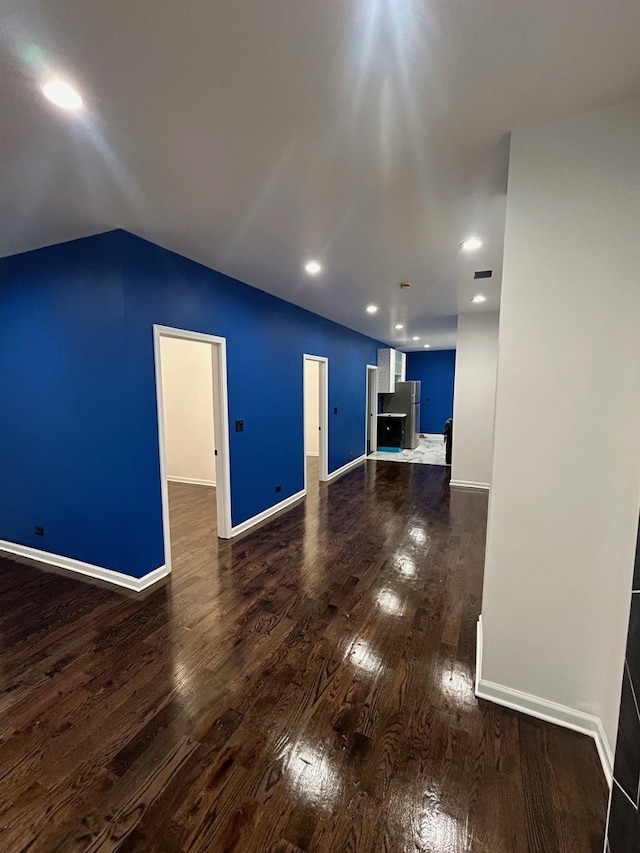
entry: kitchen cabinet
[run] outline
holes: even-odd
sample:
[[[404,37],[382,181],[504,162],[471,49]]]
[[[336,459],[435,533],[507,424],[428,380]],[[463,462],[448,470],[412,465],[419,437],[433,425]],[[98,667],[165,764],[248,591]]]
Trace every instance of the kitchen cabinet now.
[[[396,382],[404,382],[406,377],[406,354],[391,348],[382,348],[377,350],[378,364],[378,389],[379,393],[394,393]]]

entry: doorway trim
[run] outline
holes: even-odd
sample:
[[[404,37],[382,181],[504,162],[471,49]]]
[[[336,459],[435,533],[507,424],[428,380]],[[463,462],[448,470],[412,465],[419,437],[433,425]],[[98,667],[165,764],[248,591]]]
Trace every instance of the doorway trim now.
[[[319,367],[319,453],[318,458],[319,480],[324,483],[329,479],[328,468],[328,358],[304,353],[302,362],[303,374],[303,392],[302,396],[303,418],[303,449],[304,489],[306,493],[307,487],[306,442],[306,399],[307,389],[305,385],[305,365],[307,361],[317,362]]]
[[[212,451],[216,451],[216,497],[218,538],[228,539],[232,537],[229,438],[226,339],[222,337],[154,324],[153,331],[154,358],[161,487],[163,536],[166,566],[171,571],[171,549],[169,515],[168,485],[164,423],[164,409],[160,344],[160,337],[176,338],[210,344],[212,356],[213,411],[215,446]]]
[[[372,453],[377,449],[377,438],[376,434],[377,424],[370,423],[373,412],[372,405],[375,401],[375,408],[377,409],[378,366],[366,364],[366,401],[365,424],[365,457]],[[375,379],[376,394],[373,402],[370,398],[370,394],[372,379]],[[369,426],[371,429],[371,447],[366,446],[369,438]]]

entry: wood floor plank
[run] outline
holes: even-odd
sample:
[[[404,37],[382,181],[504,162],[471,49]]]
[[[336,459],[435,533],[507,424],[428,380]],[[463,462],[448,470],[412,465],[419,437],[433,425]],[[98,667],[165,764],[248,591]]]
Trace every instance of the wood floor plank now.
[[[607,793],[592,740],[474,698],[476,624],[481,603],[487,497],[449,488],[447,468],[371,461],[331,484],[317,484],[317,461],[310,461],[308,500],[232,542],[216,538],[215,491],[207,487],[170,483],[173,572],[170,580],[140,597],[0,558],[0,851],[113,851],[239,853],[539,853],[601,853]]]

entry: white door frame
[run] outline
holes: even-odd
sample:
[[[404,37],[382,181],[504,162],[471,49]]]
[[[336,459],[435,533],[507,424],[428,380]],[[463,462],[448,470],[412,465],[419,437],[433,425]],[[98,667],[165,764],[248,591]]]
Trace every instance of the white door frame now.
[[[374,416],[377,415],[377,376],[378,366],[366,364],[366,403],[365,426],[365,454],[374,452],[377,448],[377,423],[373,423]],[[376,393],[373,400],[370,399],[370,386],[372,379],[372,373],[375,380]],[[371,444],[369,450],[367,447],[367,442],[369,435],[369,426],[371,430],[370,438]]]
[[[162,503],[162,515],[165,563],[171,570],[171,552],[166,454],[164,423],[164,410],[160,337],[176,338],[211,344],[212,360],[214,433],[216,447],[211,450],[216,452],[216,481],[217,527],[219,537],[225,539],[232,538],[230,477],[226,339],[222,337],[154,324],[153,331],[156,393]]]
[[[305,404],[307,390],[305,386],[305,364],[306,360],[317,362],[319,369],[319,425],[320,429],[318,462],[319,468],[319,481],[328,481],[328,358],[309,354],[303,354],[303,398],[302,402],[303,408],[303,451],[304,473],[304,487],[306,492],[307,486],[306,443],[306,409]]]

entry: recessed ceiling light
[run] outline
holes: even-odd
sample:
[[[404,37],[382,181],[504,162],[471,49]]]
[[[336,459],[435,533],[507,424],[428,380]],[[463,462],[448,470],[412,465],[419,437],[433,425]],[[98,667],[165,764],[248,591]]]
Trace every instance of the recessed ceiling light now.
[[[413,336],[412,339],[413,341],[417,341],[421,339],[420,338],[419,336]]]
[[[472,251],[480,248],[483,244],[482,240],[476,237],[471,237],[459,244],[461,249],[465,251]]]
[[[485,296],[481,294],[477,294],[471,299],[472,303],[482,303],[486,301],[486,297]]]
[[[424,347],[426,349],[430,348],[432,346],[429,344],[425,344]]]
[[[399,323],[397,325],[396,323],[394,328],[397,330],[401,330],[404,328],[403,324]]]
[[[306,272],[310,275],[314,276],[318,274],[322,271],[322,266],[319,261],[313,259],[305,263],[304,268]]]
[[[378,306],[373,304],[371,304],[367,306],[366,311],[371,314],[375,314],[378,310]]]
[[[83,100],[79,93],[69,84],[59,79],[55,79],[48,82],[42,86],[43,93],[48,100],[60,107],[69,110],[77,110],[83,106]]]

